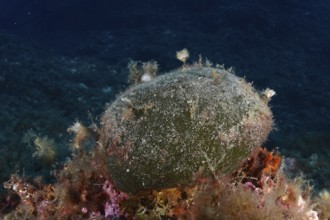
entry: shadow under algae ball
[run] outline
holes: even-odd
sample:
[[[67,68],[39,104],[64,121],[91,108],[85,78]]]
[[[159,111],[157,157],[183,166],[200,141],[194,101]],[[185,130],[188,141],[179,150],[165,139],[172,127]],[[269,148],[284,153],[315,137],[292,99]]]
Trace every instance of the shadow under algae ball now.
[[[257,92],[243,79],[222,68],[216,68],[197,66],[186,66],[170,72],[146,82],[132,86],[117,98],[108,108],[102,116],[99,142],[107,154],[107,161],[110,171],[111,178],[118,188],[126,192],[137,192],[150,189],[160,189],[191,185],[197,173],[202,171],[206,176],[217,173],[224,174],[234,171],[248,155],[265,141],[272,127],[272,113],[267,104],[274,92],[268,89],[263,92]]]

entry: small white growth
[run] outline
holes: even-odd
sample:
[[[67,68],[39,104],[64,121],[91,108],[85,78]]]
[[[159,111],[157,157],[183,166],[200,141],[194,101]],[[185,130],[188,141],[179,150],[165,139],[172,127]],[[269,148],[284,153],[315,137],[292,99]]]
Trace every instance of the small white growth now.
[[[307,220],[319,220],[318,213],[316,211],[312,210],[308,211],[306,214]]]
[[[180,50],[182,51],[177,51],[176,54],[176,58],[185,64],[187,59],[189,58],[189,52],[186,48],[184,49]]]
[[[299,196],[298,199],[297,204],[299,208],[300,206],[301,212],[305,207],[306,203],[304,199],[303,200],[302,196]]]
[[[81,123],[77,121],[78,122],[76,122],[70,127],[68,129],[69,132],[72,132],[76,134],[80,131],[83,127]]]
[[[125,97],[124,97],[120,99],[122,100],[121,101],[131,104],[133,102],[131,100]]]
[[[12,188],[15,192],[17,192],[18,186],[18,184],[14,184]]]
[[[86,214],[88,211],[89,210],[85,207],[84,206],[81,210],[82,213]]]
[[[141,78],[141,82],[145,82],[150,81],[154,78],[151,74],[147,73],[144,73]]]
[[[326,190],[322,190],[319,194],[319,198],[320,196],[323,200],[330,201],[330,192]]]
[[[262,94],[268,99],[269,99],[275,95],[276,95],[276,92],[273,90],[268,88],[264,90]]]
[[[306,215],[306,219],[309,220],[319,220],[318,215],[318,213],[316,211],[312,210],[308,210],[305,215]],[[298,199],[297,204],[300,212],[304,210],[306,206],[306,201],[301,197],[303,196],[299,196]]]

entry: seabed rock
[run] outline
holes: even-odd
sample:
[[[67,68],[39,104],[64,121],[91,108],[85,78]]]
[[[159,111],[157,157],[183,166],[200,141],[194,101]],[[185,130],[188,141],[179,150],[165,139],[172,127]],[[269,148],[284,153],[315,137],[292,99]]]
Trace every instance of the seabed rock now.
[[[216,68],[197,66],[183,66],[182,68],[169,72],[150,81],[132,86],[118,97],[106,110],[102,116],[99,142],[106,152],[111,177],[117,187],[126,192],[137,192],[152,189],[160,189],[191,185],[197,172],[202,172],[206,176],[217,173],[224,174],[234,171],[249,154],[266,140],[273,124],[272,113],[267,104],[270,98],[272,90],[258,92],[248,83],[243,79],[222,68]]]

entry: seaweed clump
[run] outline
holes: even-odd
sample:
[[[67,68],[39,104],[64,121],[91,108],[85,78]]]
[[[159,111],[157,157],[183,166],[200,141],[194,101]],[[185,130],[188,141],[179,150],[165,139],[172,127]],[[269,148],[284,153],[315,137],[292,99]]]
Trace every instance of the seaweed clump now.
[[[112,182],[106,165],[100,166],[106,159],[98,147],[90,152],[78,153],[66,164],[65,168],[56,174],[57,182],[53,184],[43,184],[37,181],[28,181],[16,175],[12,176],[10,180],[5,183],[5,188],[11,191],[11,195],[8,199],[7,203],[13,206],[1,215],[5,219],[130,219],[187,219],[220,219],[282,219],[317,220],[319,212],[324,216],[328,215],[325,200],[316,207],[317,212],[312,209],[317,205],[310,198],[310,188],[307,183],[300,178],[292,180],[288,179],[283,172],[280,163],[274,162],[282,159],[279,155],[259,148],[245,160],[240,168],[229,175],[216,175],[211,178],[206,178],[196,173],[194,181],[194,186],[142,191],[137,193],[126,193],[117,188]],[[251,165],[251,161],[259,161],[257,166]],[[16,194],[19,198],[12,196]],[[268,172],[271,166],[272,171]]]

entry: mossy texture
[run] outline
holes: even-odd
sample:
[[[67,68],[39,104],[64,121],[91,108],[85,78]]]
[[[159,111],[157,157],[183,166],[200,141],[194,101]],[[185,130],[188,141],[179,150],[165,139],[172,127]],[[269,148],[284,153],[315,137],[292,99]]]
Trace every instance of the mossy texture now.
[[[254,149],[260,146],[267,137],[272,127],[272,114],[267,104],[251,86],[242,79],[223,69],[203,67],[185,67],[165,74],[149,82],[133,86],[118,97],[108,108],[102,116],[99,142],[105,150],[112,179],[119,189],[128,192],[136,192],[149,189],[158,189],[191,185],[197,172],[202,170],[205,175],[212,173],[227,173],[233,171],[250,153]]]

